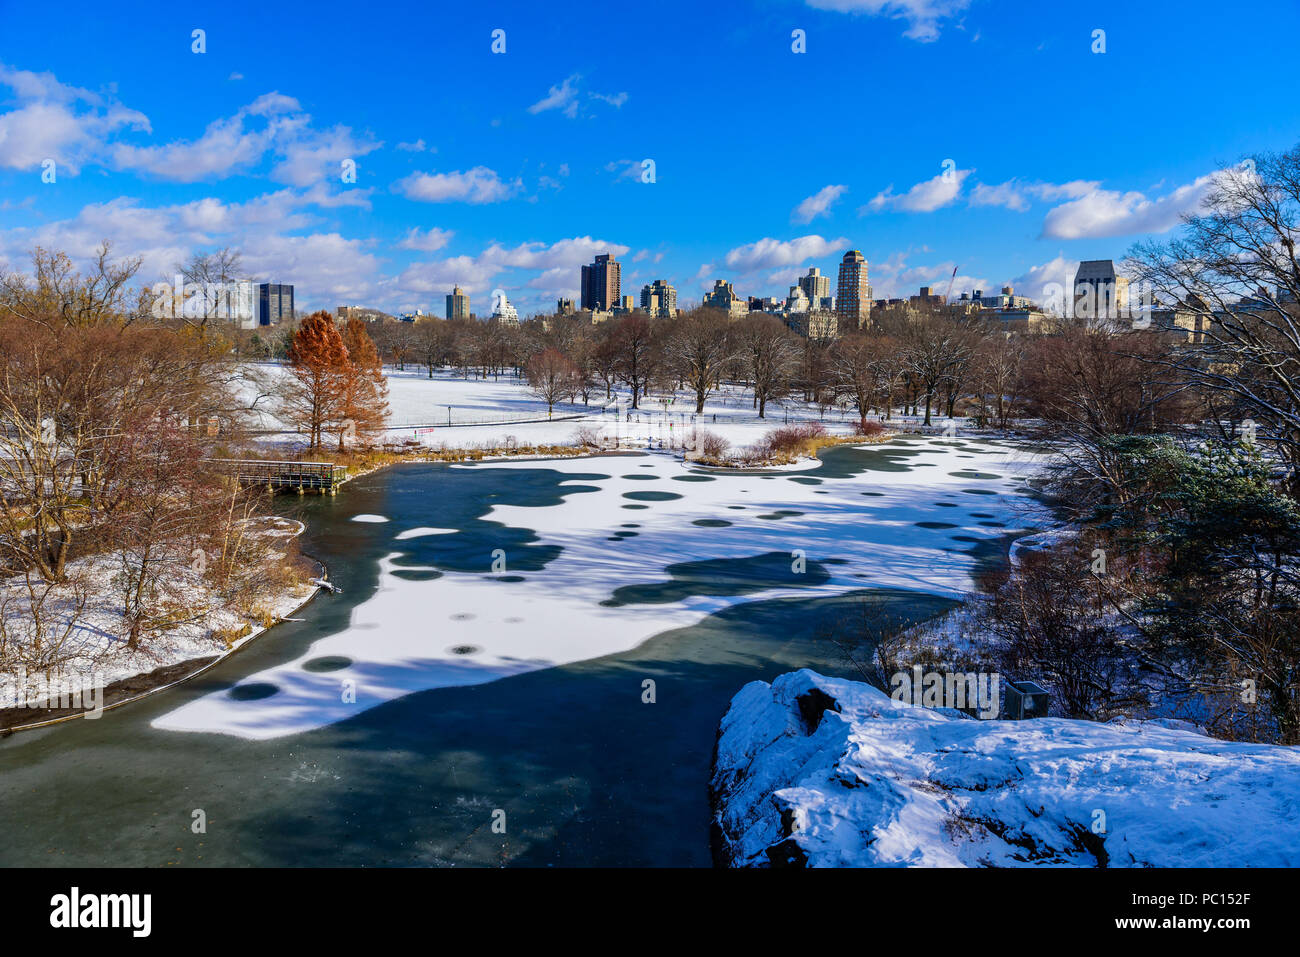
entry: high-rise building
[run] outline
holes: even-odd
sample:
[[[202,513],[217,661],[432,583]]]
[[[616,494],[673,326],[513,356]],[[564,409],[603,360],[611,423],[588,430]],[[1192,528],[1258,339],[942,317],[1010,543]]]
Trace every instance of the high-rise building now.
[[[581,308],[585,310],[610,310],[620,304],[621,286],[621,266],[611,254],[596,255],[594,264],[581,266]]]
[[[660,318],[671,318],[676,315],[677,307],[677,290],[664,279],[658,279],[642,288],[641,293],[641,309],[653,317]]]
[[[849,250],[844,255],[839,267],[837,293],[834,303],[838,329],[844,333],[859,329],[870,322],[871,290],[868,281],[868,262],[859,250]]]
[[[571,315],[576,312],[573,299],[561,298],[557,300],[556,312],[560,315]]]
[[[257,285],[256,306],[257,324],[263,326],[271,325],[293,318],[295,314],[294,301],[294,286],[290,284],[261,283]]]
[[[804,292],[812,309],[830,308],[830,277],[820,274],[818,267],[811,267],[806,275],[799,279],[799,286]]]
[[[452,292],[446,296],[446,307],[445,314],[447,319],[468,319],[470,315],[470,307],[468,294],[463,291],[459,286],[455,285]]]
[[[518,311],[509,301],[503,291],[496,300],[491,318],[499,323],[507,325],[518,325],[519,321]]]
[[[1073,295],[1073,314],[1075,318],[1088,319],[1103,319],[1118,318],[1126,314],[1128,309],[1128,279],[1118,274],[1112,260],[1081,261],[1074,280]]]

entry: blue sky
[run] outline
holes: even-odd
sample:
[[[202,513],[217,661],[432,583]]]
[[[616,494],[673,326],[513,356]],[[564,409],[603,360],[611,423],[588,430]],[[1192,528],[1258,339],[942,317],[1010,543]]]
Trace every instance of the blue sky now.
[[[120,254],[144,257],[143,279],[153,283],[193,251],[234,245],[256,278],[295,283],[300,306],[368,305],[441,314],[445,292],[458,280],[481,311],[498,287],[527,315],[577,295],[579,265],[606,250],[624,260],[624,293],[661,276],[676,284],[681,303],[695,302],[714,277],[732,280],[741,295],[779,295],[812,264],[831,274],[846,247],[864,250],[877,296],[909,294],[924,283],[943,289],[956,266],[955,292],[1012,283],[1032,296],[1084,258],[1119,258],[1137,238],[1166,233],[1197,205],[1215,166],[1300,142],[1300,105],[1291,76],[1300,4],[1252,2],[1248,13],[1208,2],[1051,4],[970,0],[782,0],[585,4],[413,4],[409,11],[356,3],[123,4],[46,6],[0,0],[0,267],[20,268],[36,243],[84,258],[106,237]],[[806,53],[793,53],[793,30],[805,31]],[[491,52],[496,29],[505,30],[505,53]],[[195,29],[205,30],[206,52],[193,53]],[[1095,30],[1105,30],[1105,53],[1093,53]],[[654,161],[654,183],[641,182],[646,159]],[[355,182],[342,181],[347,160],[355,162]]]

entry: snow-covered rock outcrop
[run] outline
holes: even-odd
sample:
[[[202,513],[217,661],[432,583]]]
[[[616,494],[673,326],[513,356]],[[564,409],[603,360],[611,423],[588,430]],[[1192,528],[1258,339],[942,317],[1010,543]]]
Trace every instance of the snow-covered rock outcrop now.
[[[720,727],[712,785],[718,853],[735,866],[1300,866],[1300,750],[1296,748],[1224,742],[1204,736],[1179,722],[1090,722],[1078,720],[983,721],[897,702],[865,683],[828,678],[805,669],[747,685],[736,695]]]

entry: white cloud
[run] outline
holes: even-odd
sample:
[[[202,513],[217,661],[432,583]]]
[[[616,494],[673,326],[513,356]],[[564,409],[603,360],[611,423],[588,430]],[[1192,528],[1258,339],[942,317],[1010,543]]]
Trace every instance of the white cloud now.
[[[424,152],[427,148],[424,140],[421,138],[413,142],[399,142],[396,148],[401,151],[412,152]]]
[[[620,257],[630,251],[630,247],[602,240],[594,240],[589,235],[558,241],[549,245],[542,242],[531,242],[508,248],[495,243],[486,248],[478,258],[481,263],[502,267],[532,269],[548,269],[556,267],[576,268],[593,261],[595,255],[606,252]]]
[[[819,235],[812,234],[786,241],[767,238],[731,249],[723,258],[723,264],[727,270],[745,277],[752,277],[755,273],[771,270],[780,270],[799,266],[814,258],[838,257],[848,245],[848,240],[842,237],[828,240]],[[717,277],[718,265],[710,263],[702,266],[696,278],[706,281]]]
[[[531,115],[558,109],[568,118],[574,119],[584,112],[582,109],[583,95],[579,89],[582,78],[581,74],[575,73],[567,77],[560,83],[550,87],[546,96],[526,109]],[[595,100],[620,108],[627,102],[629,95],[625,90],[612,94],[589,92],[585,95],[588,102]]]
[[[1022,181],[1014,179],[996,185],[976,184],[970,195],[969,202],[970,206],[1000,206],[1017,211],[1025,211],[1031,206],[1031,200],[1049,201],[1078,198],[1097,188],[1099,183],[1095,181],[1076,180],[1061,184]]]
[[[827,185],[813,195],[806,198],[799,203],[792,213],[791,218],[793,222],[804,224],[819,216],[829,216],[830,207],[849,189],[844,185]]]
[[[580,297],[579,282],[580,275],[571,267],[556,267],[547,270],[529,280],[526,284],[527,288],[536,290],[538,294],[552,298],[562,297],[576,299]],[[628,292],[632,284],[630,275],[624,278],[624,295]]]
[[[380,267],[380,260],[366,249],[366,241],[345,238],[337,233],[322,233],[303,236],[289,236],[271,233],[252,237],[240,246],[245,266],[261,278],[295,284],[295,298],[331,310],[340,302],[366,301],[377,289],[374,281]]]
[[[277,181],[304,187],[339,177],[342,160],[354,160],[379,148],[382,144],[367,137],[356,137],[348,127],[339,125],[323,130],[316,130],[296,99],[276,92],[264,94],[231,116],[212,121],[197,140],[177,140],[164,145],[138,146],[117,143],[112,155],[117,168],[144,171],[170,181],[197,182],[255,169],[270,152],[277,160],[269,174]]]
[[[304,208],[315,204],[316,190],[300,191],[284,189],[237,204],[210,197],[170,206],[146,207],[131,197],[87,205],[74,217],[36,227],[11,229],[0,232],[0,256],[16,263],[25,260],[30,249],[37,245],[66,252],[80,267],[89,263],[103,240],[112,240],[114,257],[139,257],[143,261],[138,280],[144,284],[173,277],[174,267],[195,252],[227,245],[240,249],[248,278],[294,282],[300,303],[312,302],[332,309],[339,294],[354,300],[374,293],[379,260],[366,249],[366,241],[347,239],[332,231],[292,236],[285,233],[310,228],[317,220]]]
[[[274,135],[272,128],[259,131],[247,131],[244,127],[243,113],[209,123],[200,139],[193,141],[178,141],[162,146],[138,146],[117,143],[113,151],[113,162],[117,168],[144,171],[164,179],[182,182],[192,182],[226,176],[238,170],[251,168],[260,162]]]
[[[423,202],[465,202],[473,204],[482,204],[502,201],[516,194],[523,187],[519,179],[512,182],[503,181],[496,172],[486,167],[479,166],[463,172],[459,171],[448,173],[414,173],[398,181],[393,188],[410,199]]]
[[[528,113],[535,114],[554,109],[560,109],[566,116],[573,117],[577,114],[578,102],[577,98],[578,94],[577,84],[581,78],[581,74],[572,74],[557,85],[551,86],[547,95],[537,102],[528,107]]]
[[[428,252],[436,251],[445,247],[453,236],[453,231],[434,227],[422,232],[417,228],[412,228],[404,239],[398,244],[400,248]]]
[[[1025,295],[1041,303],[1046,299],[1045,288],[1053,284],[1067,290],[1072,288],[1073,280],[1079,264],[1078,260],[1065,258],[1063,254],[1058,254],[1055,258],[1045,263],[1032,267],[1026,272],[1012,279],[1011,283],[1020,295]]]
[[[60,83],[52,74],[10,69],[0,62],[0,86],[10,87],[17,105],[13,110],[0,114],[0,167],[22,170],[35,168],[51,158],[57,164],[55,172],[75,176],[84,164],[101,158],[107,138],[125,127],[149,132],[150,124],[144,114],[104,100],[96,94]]]
[[[13,89],[16,98],[21,101],[32,101],[70,103],[82,101],[95,106],[100,106],[104,102],[99,95],[85,89],[71,86],[60,82],[52,72],[39,73],[11,68],[0,62],[0,83]]]
[[[625,179],[640,181],[644,170],[643,166],[644,160],[624,159],[607,162],[604,170],[615,174],[616,179]]]
[[[960,196],[962,184],[972,171],[955,168],[916,184],[903,194],[894,194],[892,186],[878,194],[865,206],[859,208],[859,215],[891,209],[913,212],[930,212],[951,204]]]
[[[299,114],[303,112],[300,103],[295,98],[281,94],[277,90],[261,95],[242,111],[248,114],[264,117],[271,117],[289,114]]]
[[[322,181],[316,183],[300,194],[304,205],[308,204],[328,208],[353,207],[371,209],[370,196],[373,189],[337,185],[328,181]]]
[[[1064,239],[1101,238],[1148,233],[1161,233],[1179,225],[1184,215],[1198,212],[1214,182],[1215,174],[1209,174],[1177,188],[1167,195],[1152,200],[1140,191],[1122,192],[1095,188],[1078,198],[1054,208],[1047,213],[1042,228],[1042,237]]]
[[[968,7],[970,0],[807,0],[809,6],[817,9],[873,16],[881,16],[903,20],[909,25],[903,36],[922,42],[931,42],[939,37],[941,22],[955,17]]]
[[[298,138],[285,143],[280,149],[282,157],[270,174],[276,181],[298,186],[304,186],[332,179],[340,182],[344,161],[357,159],[379,148],[383,143],[355,136],[347,126],[337,125],[330,129],[319,131],[303,131]]]
[[[407,267],[396,277],[395,284],[405,293],[434,297],[449,292],[453,285],[459,285],[469,293],[481,293],[491,289],[493,278],[497,271],[480,263],[473,257],[462,255],[441,260],[414,263]]]

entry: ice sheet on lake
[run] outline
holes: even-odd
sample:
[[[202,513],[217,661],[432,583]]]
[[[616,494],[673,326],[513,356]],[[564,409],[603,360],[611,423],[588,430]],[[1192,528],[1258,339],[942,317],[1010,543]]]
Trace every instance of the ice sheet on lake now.
[[[1034,465],[1026,454],[1002,447],[910,438],[906,471],[872,471],[813,484],[808,473],[772,476],[710,474],[712,481],[674,481],[690,471],[669,456],[626,456],[462,466],[453,468],[550,469],[578,476],[607,473],[611,479],[575,478],[572,483],[601,490],[565,496],[560,504],[543,508],[495,505],[484,520],[535,530],[541,544],[562,546],[560,555],[539,571],[514,571],[485,547],[482,572],[433,570],[421,580],[420,570],[401,563],[404,540],[442,529],[394,529],[375,594],[355,606],[347,629],[315,641],[302,657],[245,678],[234,688],[204,696],[158,718],[153,726],[167,730],[221,732],[253,739],[270,739],[338,722],[396,697],[427,689],[483,683],[507,676],[625,651],[668,629],[689,625],[736,602],[791,596],[832,595],[867,587],[902,588],[958,597],[971,589],[975,560],[956,536],[992,540],[1032,519],[1029,499],[1015,492]],[[804,554],[809,562],[842,558],[846,563],[825,566],[831,577],[820,584],[721,596],[694,595],[673,603],[601,606],[618,587],[663,582],[669,565],[712,559],[743,559],[775,552]],[[626,496],[649,491],[674,493],[681,498],[651,501]],[[635,537],[609,541],[626,524],[637,524]],[[731,522],[725,527],[692,524],[700,520]],[[780,509],[802,513],[772,518]]]

